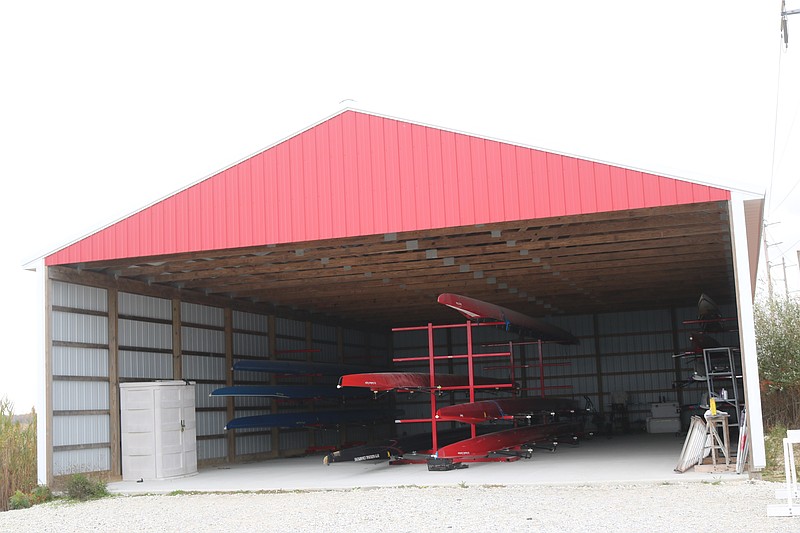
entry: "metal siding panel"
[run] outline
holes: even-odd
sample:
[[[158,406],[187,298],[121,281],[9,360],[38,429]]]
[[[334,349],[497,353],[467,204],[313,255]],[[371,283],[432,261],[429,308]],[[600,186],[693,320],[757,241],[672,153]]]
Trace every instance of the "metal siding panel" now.
[[[131,293],[119,292],[118,304],[119,314],[145,318],[149,318],[165,320],[171,320],[172,316],[172,312],[171,301],[166,299],[140,295]]]
[[[500,180],[503,186],[503,206],[505,219],[514,220],[520,219],[520,203],[521,199],[520,186],[521,177],[517,167],[517,147],[505,143],[500,144],[501,156],[501,167]]]
[[[329,155],[329,123],[324,123],[315,129],[315,161],[318,204],[318,235],[324,239],[332,237],[334,229],[333,212],[334,214],[332,203],[324,200],[332,197],[332,191],[338,189],[332,185],[332,159]]]
[[[428,185],[428,201],[431,217],[430,226],[436,228],[442,228],[447,226],[447,216],[445,213],[445,208],[450,197],[444,187],[444,178],[442,162],[442,132],[432,128],[426,128],[425,132],[426,134],[425,140],[427,144],[425,151],[428,155],[427,171]]]
[[[443,131],[440,135],[441,166],[442,178],[442,185],[445,198],[441,203],[445,218],[445,226],[461,226],[461,210],[459,204],[459,177],[457,167],[457,161],[455,139],[455,134]]]
[[[355,117],[350,113],[346,113],[339,116],[342,139],[342,152],[343,172],[341,186],[344,193],[343,201],[345,210],[343,224],[344,234],[349,236],[359,234],[360,220],[360,214],[359,207],[360,203],[356,146],[357,140],[355,128]]]
[[[672,180],[662,179],[654,176],[659,188],[660,205],[672,205],[678,203],[677,180]]]
[[[121,378],[154,379],[173,379],[173,366],[171,354],[136,351],[120,350],[119,355],[119,374]]]
[[[108,350],[96,348],[82,348],[74,347],[52,346],[52,359],[53,363],[52,370],[53,375],[59,376],[108,377]]]
[[[581,213],[593,213],[598,212],[598,192],[599,184],[597,176],[595,174],[595,165],[591,162],[578,159],[578,178],[580,194],[580,209]]]
[[[69,313],[54,311],[52,314],[52,331],[53,341],[74,342],[78,343],[101,344],[108,344],[108,321],[107,317]]]
[[[609,167],[603,164],[593,163],[593,170],[595,178],[596,208],[598,212],[614,211],[614,198],[613,193],[612,180]]]
[[[411,125],[400,123],[397,128],[399,183],[400,188],[397,200],[399,199],[401,224],[399,228],[402,231],[407,231],[412,229],[415,225],[416,212],[415,203],[415,199],[416,195],[415,190],[413,158],[413,145]]]
[[[208,352],[206,353],[225,354],[225,336],[224,331],[218,330],[213,330],[184,326],[181,329],[181,349],[185,351]]]
[[[109,426],[109,415],[81,415],[63,416],[53,415],[53,446],[83,445],[101,443],[108,443],[110,439]]]
[[[301,167],[305,184],[305,190],[309,193],[303,195],[305,219],[304,224],[306,234],[304,238],[308,239],[321,237],[319,218],[320,204],[326,198],[319,195],[319,177],[316,164],[316,156],[317,152],[316,145],[316,137],[313,131],[309,131],[302,134],[300,138],[302,145],[302,156]]]
[[[163,349],[167,350],[172,348],[172,325],[125,319],[119,319],[119,343],[121,346],[141,348]]]
[[[271,439],[266,435],[243,435],[237,432],[236,441],[236,448],[237,456],[250,455],[260,453],[266,453],[271,451]]]
[[[305,338],[306,330],[305,322],[279,317],[275,320],[276,326],[276,333],[279,335],[291,336],[296,337]]]
[[[324,325],[320,324],[312,324],[312,336],[313,340],[318,341],[336,342],[337,336],[337,328],[333,326]]]
[[[488,178],[486,168],[486,141],[473,137],[469,137],[470,149],[470,162],[472,171],[471,176],[471,184],[466,184],[472,187],[473,195],[474,217],[477,223],[491,219],[489,205],[489,189]]]
[[[310,444],[309,435],[307,431],[295,431],[291,430],[289,431],[283,430],[279,436],[279,450],[295,450],[308,448]]]
[[[371,166],[370,125],[370,119],[368,115],[360,114],[353,114],[355,121],[355,132],[356,136],[354,145],[356,149],[356,158],[355,163],[356,171],[355,175],[358,192],[358,203],[350,208],[358,211],[359,224],[357,232],[361,235],[378,233],[374,218],[375,211],[379,210],[373,201],[374,178]]]
[[[392,227],[389,223],[388,212],[389,197],[386,179],[386,161],[385,150],[382,148],[385,144],[383,137],[384,131],[384,121],[381,117],[369,116],[369,153],[371,158],[370,165],[370,175],[372,186],[372,216],[376,233],[390,231]]]
[[[457,184],[456,186],[458,203],[460,210],[460,225],[467,225],[477,223],[476,216],[473,181],[473,176],[471,150],[471,146],[469,137],[456,134],[455,139],[456,173]]]
[[[426,128],[412,124],[411,128],[412,158],[412,178],[414,197],[414,211],[413,227],[431,227],[431,182],[428,165],[428,155],[426,133]]]
[[[546,167],[546,179],[548,184],[549,198],[549,212],[547,216],[562,216],[566,214],[565,183],[563,172],[563,158],[554,154],[545,153]]]
[[[504,207],[504,195],[503,190],[506,185],[502,171],[500,147],[500,143],[493,141],[485,141],[484,146],[485,162],[487,185],[487,196],[489,221],[498,221],[505,220],[506,215]]]
[[[628,209],[633,209],[646,207],[644,187],[641,172],[625,169],[624,170],[625,180],[628,202]]]
[[[341,120],[333,120],[328,130],[329,137],[330,174],[331,190],[330,198],[331,202],[331,237],[345,236],[347,232],[347,200],[345,187],[346,183],[346,162],[344,152],[343,126]]]
[[[276,349],[279,353],[279,358],[289,360],[305,360],[307,355],[306,353],[299,352],[299,350],[303,350],[306,348],[306,344],[304,340],[300,339],[282,338],[280,337],[276,339]],[[286,353],[280,354],[280,352],[296,352],[294,353]]]
[[[307,236],[310,240],[318,237],[306,226],[305,215],[305,200],[304,179],[302,161],[302,143],[300,137],[294,137],[284,142],[287,146],[285,164],[287,168],[289,182],[288,186],[289,196],[286,200],[289,208],[288,214],[291,219],[291,231],[283,235],[285,241],[302,241]]]
[[[692,197],[695,202],[707,202],[711,199],[711,195],[708,187],[704,185],[700,185],[696,183],[690,183],[693,192]]]
[[[53,451],[53,475],[58,476],[76,474],[74,473],[110,471],[110,448],[105,447],[101,448],[63,451]]]
[[[245,356],[266,357],[268,353],[269,338],[264,335],[258,335],[239,333],[233,333],[233,356]]]
[[[577,159],[570,157],[561,157],[562,180],[564,195],[565,214],[572,215],[581,213],[581,201],[582,197],[581,193]]]
[[[198,460],[206,460],[223,458],[227,458],[227,441],[224,437],[222,438],[197,440],[197,455]]]
[[[223,411],[200,411],[196,413],[197,435],[199,436],[218,435],[223,435],[225,431],[224,427],[227,421],[226,418],[226,413]]]
[[[387,190],[387,196],[390,200],[387,205],[387,220],[388,228],[397,230],[402,227],[402,202],[400,201],[402,189],[400,181],[400,157],[398,136],[399,122],[388,120],[383,120],[384,144],[383,149],[385,156],[385,166]]]
[[[181,322],[186,323],[197,324],[218,327],[224,327],[224,311],[222,308],[189,303],[181,302]]]
[[[659,183],[660,179],[650,174],[645,173],[641,173],[644,195],[645,207],[653,207],[662,205],[661,201]]]
[[[53,406],[53,411],[92,410],[104,410],[109,408],[108,400],[109,398],[109,386],[108,382],[91,381],[65,381],[54,379],[52,388]]]
[[[107,293],[106,289],[102,289],[57,281],[54,281],[52,286],[53,290],[52,301],[53,305],[75,309],[88,310],[103,312],[107,312]]]
[[[239,311],[234,310],[232,315],[233,327],[237,329],[264,333],[264,334],[268,333],[268,317],[264,315]]]
[[[182,359],[183,361],[182,370],[184,379],[197,380],[207,380],[224,382],[227,369],[226,360],[222,357],[188,355],[184,355]]]
[[[608,169],[609,174],[610,190],[612,206],[614,210],[621,210],[630,208],[630,202],[628,196],[629,192],[627,184],[626,174],[625,170],[617,167],[602,165]]]
[[[217,396],[212,397],[210,395],[212,391],[223,386],[223,384],[209,383],[195,383],[195,404],[197,408],[226,408],[226,398]],[[263,378],[263,373],[261,377]]]

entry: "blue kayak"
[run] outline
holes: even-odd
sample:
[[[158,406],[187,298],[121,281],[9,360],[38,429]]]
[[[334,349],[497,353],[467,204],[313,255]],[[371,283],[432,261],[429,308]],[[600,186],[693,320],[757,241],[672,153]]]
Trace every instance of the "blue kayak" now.
[[[335,385],[239,385],[219,388],[212,391],[210,396],[221,397],[262,397],[292,399],[337,398],[365,398],[370,397],[372,393],[367,389],[349,387],[339,388]]]

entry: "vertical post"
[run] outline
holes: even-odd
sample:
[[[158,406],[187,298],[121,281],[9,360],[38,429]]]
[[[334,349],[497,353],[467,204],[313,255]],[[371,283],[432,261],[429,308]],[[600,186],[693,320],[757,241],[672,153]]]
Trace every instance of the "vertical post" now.
[[[544,398],[546,393],[545,390],[544,361],[543,360],[543,343],[541,339],[538,339],[537,345],[538,347],[539,371],[540,377],[540,397]]]
[[[268,350],[270,359],[276,359],[275,355],[277,350],[276,327],[276,319],[275,315],[268,315]],[[280,453],[280,441],[279,430],[275,428],[270,429],[271,447],[271,456],[278,457]],[[277,404],[274,400],[270,400],[270,413],[278,413]],[[277,379],[275,373],[270,373],[270,385],[277,385]]]
[[[113,479],[121,479],[121,418],[119,403],[119,373],[118,356],[119,352],[118,331],[118,290],[110,287],[107,291],[108,333],[108,370],[109,392],[109,415],[110,473]]]
[[[593,332],[595,355],[597,382],[597,393],[598,405],[595,407],[599,410],[599,414],[602,418],[606,412],[604,412],[603,399],[604,393],[602,367],[602,361],[601,346],[599,336],[599,324],[598,315],[592,315],[593,323]],[[601,428],[597,427],[599,431]]]
[[[172,351],[173,349],[173,379],[177,380],[182,379],[182,344],[181,325],[182,321],[181,314],[181,301],[177,298],[172,298],[172,318],[173,340]]]
[[[233,386],[233,322],[232,311],[230,307],[224,307],[224,314],[225,359],[226,363],[226,386]],[[226,438],[227,446],[227,461],[231,463],[235,462],[236,456],[236,429],[227,430]],[[226,403],[226,412],[227,420],[232,420],[235,416],[235,398],[229,396]]]
[[[773,289],[769,256],[769,244],[767,243],[766,230],[766,225],[765,223],[762,231],[765,256],[766,270],[767,272],[768,290],[769,301],[771,302],[773,298]]]
[[[52,314],[53,282],[49,277],[49,269],[41,262],[37,270],[42,273],[40,289],[44,292],[44,317],[45,345],[40,370],[44,380],[41,391],[44,397],[40,396],[37,414],[37,453],[39,482],[43,482],[52,487],[54,479],[53,472],[53,394],[52,363],[53,351],[52,347],[53,341],[53,319]]]
[[[466,322],[467,352],[467,358],[469,382],[469,394],[470,402],[474,402],[475,400],[474,378],[473,357],[473,345],[472,322],[468,321]],[[476,425],[471,423],[471,437],[476,437]]]
[[[435,374],[435,359],[434,332],[432,323],[428,323],[427,329],[428,331],[428,352],[429,362],[430,384],[431,388],[430,393],[431,417],[432,444],[434,453],[438,450],[438,445],[437,424],[435,416],[436,410],[436,394],[435,389],[436,385]]]
[[[313,324],[309,321],[305,321],[305,346],[308,351],[306,353],[306,360],[310,362],[313,358],[313,352],[311,351],[313,348]],[[317,446],[316,437],[316,432],[311,429],[305,429],[309,436],[309,445],[312,449]],[[312,386],[314,378],[309,376],[307,379],[307,383]],[[316,410],[316,402],[312,403],[312,404]]]

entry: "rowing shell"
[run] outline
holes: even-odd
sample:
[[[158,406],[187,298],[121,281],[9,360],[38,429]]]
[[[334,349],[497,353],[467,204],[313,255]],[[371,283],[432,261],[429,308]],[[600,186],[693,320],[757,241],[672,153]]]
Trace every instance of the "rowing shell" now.
[[[475,321],[488,321],[492,320],[504,322],[507,329],[515,329],[531,338],[544,341],[551,341],[563,344],[578,344],[579,340],[569,332],[553,325],[510,309],[465,296],[449,293],[444,293],[439,295],[437,302],[454,309],[469,319]]]
[[[517,449],[525,445],[549,440],[561,436],[575,434],[578,428],[577,424],[570,422],[563,422],[519,427],[478,436],[440,447],[436,454],[436,458],[473,458],[486,457],[493,452]]]
[[[210,396],[221,397],[264,397],[288,399],[340,398],[345,397],[366,397],[370,394],[362,389],[342,388],[331,385],[258,385],[241,385],[218,388],[212,391]]]
[[[403,372],[379,372],[373,373],[348,374],[340,377],[338,387],[354,387],[367,388],[374,392],[379,392],[395,390],[429,390],[466,388],[470,386],[469,376],[452,374],[437,374],[433,376],[427,373]],[[479,388],[510,388],[515,387],[506,380],[476,376],[474,380],[474,385]]]
[[[578,407],[574,400],[563,398],[545,398],[533,397],[531,398],[510,398],[472,402],[443,407],[437,410],[436,418],[443,421],[457,421],[467,423],[480,423],[494,420],[520,418],[543,413],[566,414],[573,414]]]

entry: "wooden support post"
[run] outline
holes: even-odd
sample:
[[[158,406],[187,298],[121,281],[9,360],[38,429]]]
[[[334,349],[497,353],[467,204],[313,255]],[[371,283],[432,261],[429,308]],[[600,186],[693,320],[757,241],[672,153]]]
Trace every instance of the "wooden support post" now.
[[[233,386],[233,326],[232,311],[229,306],[224,309],[224,326],[226,373],[226,386]],[[227,460],[230,464],[236,461],[236,430],[227,430],[226,438],[227,444]],[[226,415],[228,421],[235,417],[235,397],[228,397],[226,404]]]
[[[119,350],[118,327],[119,323],[118,302],[118,290],[110,287],[107,291],[108,333],[108,371],[109,393],[109,426],[110,460],[110,474],[113,479],[118,480],[122,479],[121,462],[121,420],[119,390]]]
[[[276,317],[273,315],[268,315],[268,350],[270,359],[276,359],[275,355],[277,350],[276,325]],[[271,438],[271,453],[272,457],[278,457],[280,454],[280,436],[278,428],[271,428],[270,432]],[[277,413],[277,405],[274,400],[270,400],[270,413],[274,414]],[[270,373],[270,385],[277,385],[277,379],[275,373]]]
[[[181,313],[181,301],[177,298],[172,298],[172,318],[173,340],[172,346],[173,356],[173,379],[178,380],[182,379],[182,343],[181,326],[182,322]]]

